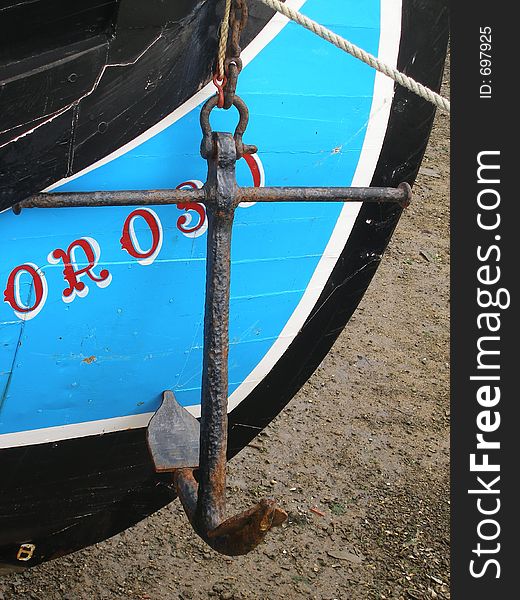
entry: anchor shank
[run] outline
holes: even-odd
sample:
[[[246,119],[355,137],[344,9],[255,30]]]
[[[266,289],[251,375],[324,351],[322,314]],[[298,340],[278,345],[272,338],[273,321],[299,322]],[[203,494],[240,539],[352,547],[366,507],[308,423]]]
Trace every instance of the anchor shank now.
[[[210,531],[220,525],[225,517],[225,498],[226,476],[228,373],[229,331],[229,309],[231,266],[231,239],[237,189],[235,174],[236,151],[234,138],[230,134],[214,133],[213,138],[215,146],[215,157],[208,160],[208,180],[206,185],[208,226],[206,274],[206,296],[204,326],[204,342],[200,434],[200,454],[198,475],[199,489],[195,522],[203,531]]]

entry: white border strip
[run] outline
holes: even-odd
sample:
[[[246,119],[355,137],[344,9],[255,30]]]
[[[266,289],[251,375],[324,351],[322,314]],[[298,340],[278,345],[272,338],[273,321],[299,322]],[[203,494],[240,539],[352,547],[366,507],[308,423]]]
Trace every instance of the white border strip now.
[[[119,431],[146,427],[154,413],[145,413],[145,414],[126,416],[74,424],[50,427],[45,428],[5,434],[0,435],[0,449],[6,448],[48,443],[65,440],[104,434]]]
[[[229,396],[228,411],[232,410],[245,399],[270,371],[295,338],[315,305],[350,235],[362,204],[346,204],[341,212],[326,248],[297,307],[272,347],[239,387]],[[142,428],[148,425],[153,413],[146,413],[139,415],[127,416],[0,435],[0,448],[4,448],[52,442],[67,439],[91,436],[128,429]],[[376,73],[373,100],[366,135],[357,168],[352,181],[352,186],[365,186],[370,184],[382,147],[390,113],[394,87],[393,81],[380,73]],[[53,189],[115,159],[157,134],[189,112],[214,93],[213,84],[209,84],[170,115],[137,138],[108,156],[70,178],[61,180],[47,189]],[[401,0],[381,0],[381,30],[378,57],[396,67],[401,33]],[[284,16],[277,14],[242,54],[245,65],[249,62],[281,31],[288,21]],[[288,4],[295,9],[300,8],[306,0],[288,0]],[[200,405],[188,407],[189,412],[196,417],[200,417]]]
[[[228,411],[232,410],[263,380],[296,337],[316,303],[338,260],[347,242],[362,204],[345,203],[343,208],[324,252],[298,305],[274,344],[241,385],[231,394],[228,404]],[[369,186],[382,148],[393,97],[394,82],[377,71],[375,78],[373,100],[366,135],[356,170],[352,182],[352,186]],[[378,57],[395,67],[397,63],[401,26],[401,0],[381,0],[381,30]]]

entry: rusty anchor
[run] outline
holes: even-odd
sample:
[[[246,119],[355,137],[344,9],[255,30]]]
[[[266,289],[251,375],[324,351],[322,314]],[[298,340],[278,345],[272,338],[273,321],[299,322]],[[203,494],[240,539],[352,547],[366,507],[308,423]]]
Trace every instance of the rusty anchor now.
[[[217,106],[218,97],[214,96],[207,101],[201,112],[201,126],[203,134],[201,153],[208,163],[208,177],[202,189],[53,193],[36,194],[12,207],[16,214],[27,208],[45,208],[176,204],[201,201],[205,205],[208,219],[203,363],[200,422],[178,403],[172,391],[164,391],[161,405],[149,423],[147,434],[148,445],[157,473],[171,472],[176,491],[195,532],[214,550],[227,555],[244,555],[261,543],[270,529],[283,523],[288,515],[270,499],[265,499],[252,508],[226,520],[226,459],[228,426],[227,411],[228,386],[229,314],[232,227],[235,209],[242,202],[387,202],[407,206],[411,198],[411,187],[405,182],[394,188],[358,188],[354,187],[320,188],[285,187],[271,188],[240,188],[235,177],[235,162],[245,154],[256,152],[256,147],[243,144],[242,137],[248,124],[248,111],[244,102],[236,95],[232,104],[237,108],[240,119],[234,134],[212,131],[209,120],[211,111]]]
[[[243,145],[242,136],[247,126],[248,109],[238,96],[232,101],[239,111],[240,119],[234,134],[210,131],[209,115],[218,102],[215,96],[208,101],[201,112],[201,125],[203,132],[201,155],[208,160],[208,176],[204,186],[206,211],[208,219],[203,364],[201,399],[200,442],[195,445],[195,432],[198,421],[177,404],[172,391],[165,392],[162,406],[149,423],[147,439],[156,467],[162,471],[173,471],[176,491],[194,529],[201,538],[216,551],[228,555],[239,555],[248,553],[260,543],[272,527],[283,523],[288,515],[271,500],[263,500],[251,509],[226,520],[226,503],[225,499],[226,479],[228,376],[230,282],[231,278],[231,242],[234,213],[240,201],[235,171],[236,161],[245,153],[257,152],[255,147]],[[170,424],[170,448],[172,452],[170,461],[164,460],[165,422]],[[186,438],[194,442],[189,449],[182,446]],[[178,458],[178,446],[182,447],[184,462]],[[176,419],[183,410],[183,415]]]

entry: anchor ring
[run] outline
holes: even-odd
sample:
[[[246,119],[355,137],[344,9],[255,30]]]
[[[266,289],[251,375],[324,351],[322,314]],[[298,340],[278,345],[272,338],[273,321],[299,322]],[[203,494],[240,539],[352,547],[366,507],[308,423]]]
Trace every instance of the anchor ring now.
[[[253,145],[244,144],[242,139],[247,127],[249,119],[249,113],[246,103],[238,96],[234,96],[232,105],[238,110],[239,116],[239,121],[237,125],[233,136],[235,141],[237,159],[241,158],[246,154],[253,154],[257,152],[257,147]],[[203,135],[201,146],[201,154],[203,158],[207,159],[215,154],[214,146],[212,136],[213,133],[210,122],[210,115],[213,109],[218,106],[219,99],[217,95],[209,98],[202,108],[200,115],[200,123]]]

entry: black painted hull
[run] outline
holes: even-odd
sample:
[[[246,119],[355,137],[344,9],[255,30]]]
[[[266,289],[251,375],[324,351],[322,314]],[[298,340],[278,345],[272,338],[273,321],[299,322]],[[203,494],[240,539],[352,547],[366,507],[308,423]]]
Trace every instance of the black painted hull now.
[[[41,12],[55,16],[55,30],[41,37],[41,26],[26,34],[38,35],[36,48],[7,39],[0,57],[1,112],[0,143],[0,210],[7,207],[56,181],[74,174],[130,141],[172,112],[212,78],[216,49],[216,36],[223,6],[215,0],[186,0],[175,2],[147,1],[144,10],[136,0],[113,0],[85,13],[78,4],[62,0],[54,2],[54,13],[41,1],[29,4],[25,9],[16,2],[14,9],[6,12],[12,19],[2,16],[3,33],[16,30],[15,21],[38,22]],[[244,45],[257,35],[268,19],[267,11],[255,9],[243,38]],[[81,5],[96,6],[91,0],[82,0]],[[69,36],[64,39],[63,26],[69,26]],[[67,19],[63,13],[72,13]]]

